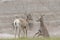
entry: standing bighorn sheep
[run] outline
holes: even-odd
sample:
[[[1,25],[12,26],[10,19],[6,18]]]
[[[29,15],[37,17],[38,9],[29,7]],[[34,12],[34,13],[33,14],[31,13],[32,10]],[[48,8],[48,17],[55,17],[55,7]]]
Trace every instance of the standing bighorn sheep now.
[[[15,18],[13,25],[15,30],[15,38],[18,30],[18,36],[19,38],[22,30],[23,32],[27,37],[27,32],[28,22],[25,20],[27,19],[19,18],[16,16],[16,20]]]

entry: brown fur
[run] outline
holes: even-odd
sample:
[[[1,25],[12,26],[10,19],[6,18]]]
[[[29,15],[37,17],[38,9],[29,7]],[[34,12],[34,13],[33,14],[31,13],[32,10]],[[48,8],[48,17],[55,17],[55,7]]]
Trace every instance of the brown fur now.
[[[28,23],[26,20],[27,19],[19,19],[21,24],[21,27],[23,31],[27,38],[27,35]]]
[[[17,19],[19,20],[19,26],[13,25],[16,27],[15,30],[15,36],[16,38],[17,28],[18,26],[18,32],[19,30],[18,37],[20,37],[21,30],[22,32],[23,30],[24,36],[25,34],[27,38],[27,34],[28,22],[27,23],[26,19],[21,18]]]
[[[39,36],[43,36],[43,37],[49,37],[49,34],[47,29],[44,24],[43,16],[41,16],[42,17],[37,20],[38,21],[40,22],[40,29],[39,29],[40,31],[37,32],[35,35],[37,35],[38,34],[38,38]],[[41,32],[40,32],[41,31]]]

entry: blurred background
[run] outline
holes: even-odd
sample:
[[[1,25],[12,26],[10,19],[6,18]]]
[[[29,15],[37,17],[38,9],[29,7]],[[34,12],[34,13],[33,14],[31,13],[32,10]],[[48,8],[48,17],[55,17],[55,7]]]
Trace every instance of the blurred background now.
[[[25,18],[27,16],[24,14],[30,14],[28,13],[32,14],[34,26],[33,26],[32,30],[28,31],[28,36],[31,36],[34,35],[35,31],[36,33],[39,27],[39,22],[36,22],[36,20],[42,15],[46,15],[44,16],[44,20],[45,26],[46,26],[51,37],[54,36],[60,37],[60,0],[0,0],[0,33],[5,33],[14,35],[12,34],[14,34],[12,26],[12,23],[16,15],[19,15],[17,16]],[[30,32],[30,35],[29,34]]]

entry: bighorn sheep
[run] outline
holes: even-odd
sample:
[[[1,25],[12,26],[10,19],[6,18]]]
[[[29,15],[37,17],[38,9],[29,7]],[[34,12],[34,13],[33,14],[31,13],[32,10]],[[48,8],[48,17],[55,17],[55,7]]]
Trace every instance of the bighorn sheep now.
[[[27,33],[28,23],[26,20],[27,19],[19,18],[16,16],[16,18],[13,23],[13,24],[15,31],[15,38],[18,30],[18,36],[19,38],[22,30],[23,32],[27,37]]]
[[[40,22],[40,29],[38,30],[41,30],[36,33],[35,34],[34,36],[38,34],[38,38],[39,36],[48,37],[49,37],[49,34],[47,29],[44,24],[43,15],[36,21]]]
[[[29,27],[30,30],[32,30],[33,24],[33,19],[31,14],[27,14],[26,17],[27,17],[26,21],[27,20]]]

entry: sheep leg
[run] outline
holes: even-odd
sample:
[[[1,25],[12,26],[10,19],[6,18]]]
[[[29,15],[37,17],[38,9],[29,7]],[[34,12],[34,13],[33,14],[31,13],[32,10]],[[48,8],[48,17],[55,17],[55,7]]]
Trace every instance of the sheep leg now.
[[[15,27],[15,39],[16,37],[17,31],[17,27]]]
[[[21,32],[20,28],[18,28],[18,38],[20,38],[20,34]]]
[[[34,37],[38,34],[40,33],[39,32],[35,33],[36,34],[32,37]]]
[[[26,38],[27,36],[27,28],[26,30]]]

